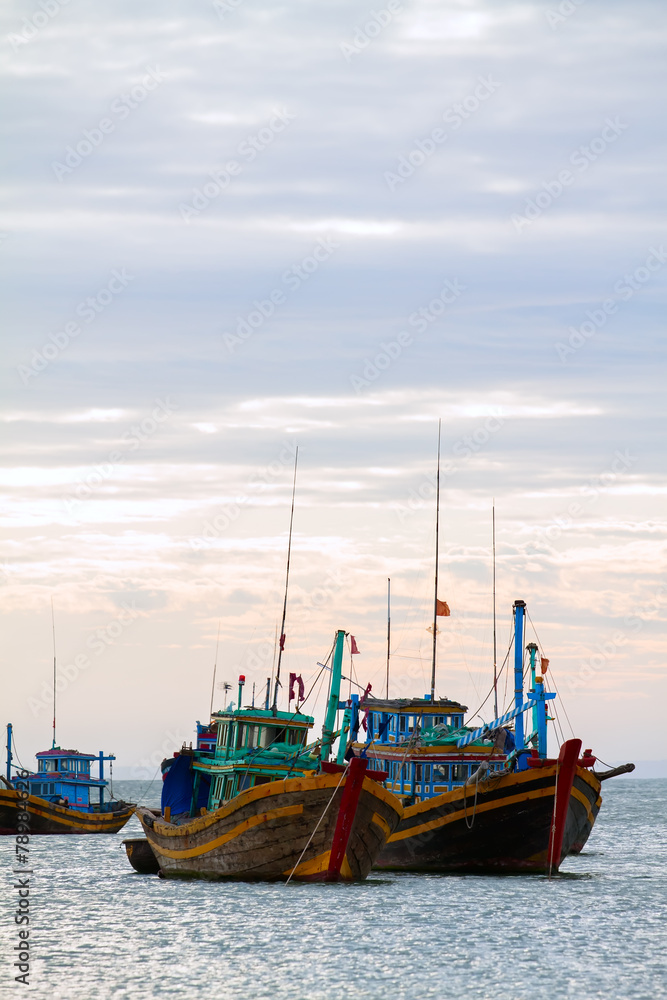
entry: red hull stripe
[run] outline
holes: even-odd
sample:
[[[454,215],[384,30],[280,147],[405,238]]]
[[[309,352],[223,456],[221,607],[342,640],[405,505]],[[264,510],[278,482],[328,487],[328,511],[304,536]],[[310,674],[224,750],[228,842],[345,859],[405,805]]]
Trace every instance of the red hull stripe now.
[[[356,757],[350,761],[349,770],[342,796],[333,838],[330,858],[327,875],[327,879],[338,879],[351,832],[367,766],[367,760]]]
[[[558,760],[558,774],[556,783],[551,831],[547,859],[548,865],[557,869],[560,864],[563,840],[571,793],[579,755],[581,750],[581,740],[573,739],[564,743],[561,747]]]

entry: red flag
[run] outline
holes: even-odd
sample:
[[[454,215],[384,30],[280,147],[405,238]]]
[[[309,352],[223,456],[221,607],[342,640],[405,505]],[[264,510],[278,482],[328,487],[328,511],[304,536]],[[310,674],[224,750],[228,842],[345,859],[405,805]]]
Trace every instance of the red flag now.
[[[351,645],[351,655],[358,654],[360,653],[359,649],[358,649],[355,637],[352,635],[350,635]]]
[[[280,637],[279,643],[279,647],[281,651],[284,651],[286,637],[283,633]]]
[[[363,717],[361,720],[361,724],[364,731],[367,731],[367,719],[368,711]]]
[[[541,671],[543,675],[547,673],[548,668],[549,664],[549,659],[542,657],[541,660]]]
[[[369,683],[364,691],[364,692],[361,698],[361,702],[364,702],[365,700],[368,696],[369,695],[372,688],[372,684],[370,683]]]
[[[446,617],[450,616],[450,609],[447,603],[436,598],[436,616]]]

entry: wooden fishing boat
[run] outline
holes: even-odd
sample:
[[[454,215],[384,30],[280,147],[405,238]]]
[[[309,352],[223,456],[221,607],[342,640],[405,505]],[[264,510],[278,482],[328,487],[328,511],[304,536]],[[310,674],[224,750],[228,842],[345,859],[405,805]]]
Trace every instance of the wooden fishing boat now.
[[[212,714],[216,733],[215,750],[210,750],[211,726],[198,728],[209,739],[208,748],[184,748],[165,766],[161,813],[139,806],[136,813],[163,877],[259,880],[351,881],[365,878],[404,813],[399,799],[382,786],[387,773],[370,769],[368,759],[343,760],[347,741],[342,740],[336,762],[328,759],[338,733],[334,727],[339,700],[345,633],[339,629],[335,639],[330,695],[321,739],[306,746],[306,738],[315,721],[298,710],[291,713],[268,707],[269,697],[264,708],[241,707],[244,678],[239,679],[238,708]]]
[[[139,807],[137,813],[164,877],[194,877],[211,879],[345,881],[365,879],[402,813],[399,801],[377,781],[385,774],[367,775],[367,761],[356,759],[346,766],[334,766],[333,774],[328,767],[321,773],[268,782],[244,791],[213,812],[180,824],[170,823]]]
[[[564,743],[557,761],[544,761],[546,766],[513,773],[497,773],[473,780],[452,791],[426,799],[405,809],[404,817],[376,863],[376,868],[433,871],[555,871],[572,848],[579,826],[578,817],[573,813],[570,803],[575,773],[590,774],[577,763],[582,743],[578,739]]]
[[[115,760],[114,755],[87,754],[54,746],[48,750],[37,753],[38,771],[32,772],[12,766],[12,724],[7,726],[7,770],[0,786],[0,834],[16,835],[19,822],[23,828],[28,827],[30,835],[63,834],[115,833],[125,825],[134,812],[135,804],[105,799],[105,793],[109,783],[104,779],[104,761]],[[91,774],[91,765],[95,760],[99,766],[99,776],[95,779]]]
[[[403,800],[405,814],[376,862],[377,868],[432,871],[478,871],[483,870],[556,872],[566,855],[579,852],[589,836],[601,805],[601,779],[633,769],[630,764],[598,776],[594,771],[596,759],[588,749],[581,753],[581,740],[565,741],[557,759],[547,757],[547,705],[556,695],[545,691],[545,676],[536,673],[537,645],[528,643],[530,688],[524,696],[524,631],[525,601],[514,601],[515,707],[476,731],[464,725],[466,706],[448,700],[414,699],[351,699],[351,735],[359,733],[358,709],[367,710],[367,743],[353,743],[353,753],[366,756],[389,774],[385,785]],[[532,731],[525,733],[524,715],[532,716]]]

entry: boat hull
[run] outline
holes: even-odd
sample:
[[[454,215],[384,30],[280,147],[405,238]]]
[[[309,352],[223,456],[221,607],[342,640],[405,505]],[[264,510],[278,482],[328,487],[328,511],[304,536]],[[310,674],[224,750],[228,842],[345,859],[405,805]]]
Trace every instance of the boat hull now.
[[[571,854],[577,854],[581,852],[589,837],[603,801],[600,795],[601,783],[597,776],[586,768],[577,767],[574,778],[570,801],[568,820],[569,829],[566,828],[566,838],[571,845],[569,849]]]
[[[570,808],[572,785],[575,768],[580,741],[571,741],[563,760],[545,767],[493,776],[476,784],[472,783],[406,808],[398,828],[390,837],[375,866],[380,869],[439,872],[452,871],[480,872],[485,871],[524,872],[556,871],[563,858],[570,852],[580,829],[581,815]]]
[[[356,760],[344,771],[270,782],[243,792],[214,812],[178,825],[159,820],[147,809],[138,807],[137,815],[160,866],[160,876],[167,877],[277,881],[352,881],[366,878],[389,836],[397,826],[402,814],[401,802],[379,783],[365,775],[366,762]]]
[[[145,838],[124,839],[123,844],[125,848],[128,859],[133,868],[140,874],[157,874],[159,870],[159,863],[150,845],[149,841]]]
[[[23,798],[14,790],[0,788],[0,835],[15,835],[18,831],[18,814],[28,813],[29,819],[24,825],[29,826],[29,835],[39,835],[116,833],[127,823],[135,810],[135,805],[122,803],[122,808],[113,812],[90,813],[58,805],[33,795]]]

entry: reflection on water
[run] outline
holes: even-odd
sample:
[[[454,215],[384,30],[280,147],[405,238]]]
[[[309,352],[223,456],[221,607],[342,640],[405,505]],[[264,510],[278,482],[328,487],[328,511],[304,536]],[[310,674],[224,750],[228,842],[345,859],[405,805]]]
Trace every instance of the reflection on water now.
[[[135,818],[117,836],[33,837],[34,901],[34,994],[56,1000],[173,998],[238,1000],[423,1000],[429,998],[540,1000],[599,997],[628,1000],[663,996],[667,976],[664,922],[667,882],[667,846],[657,830],[664,830],[667,817],[667,781],[622,779],[604,786],[605,801],[586,853],[567,859],[558,876],[439,875],[381,874],[354,885],[258,884],[183,882],[138,875],[130,868],[120,841],[142,834]],[[1,926],[2,996],[12,987],[11,950],[15,943],[13,926],[5,919]],[[6,887],[10,886],[13,840],[0,838],[0,859]],[[115,793],[135,800],[146,784],[115,782]],[[158,803],[159,782],[142,797],[147,804]]]

